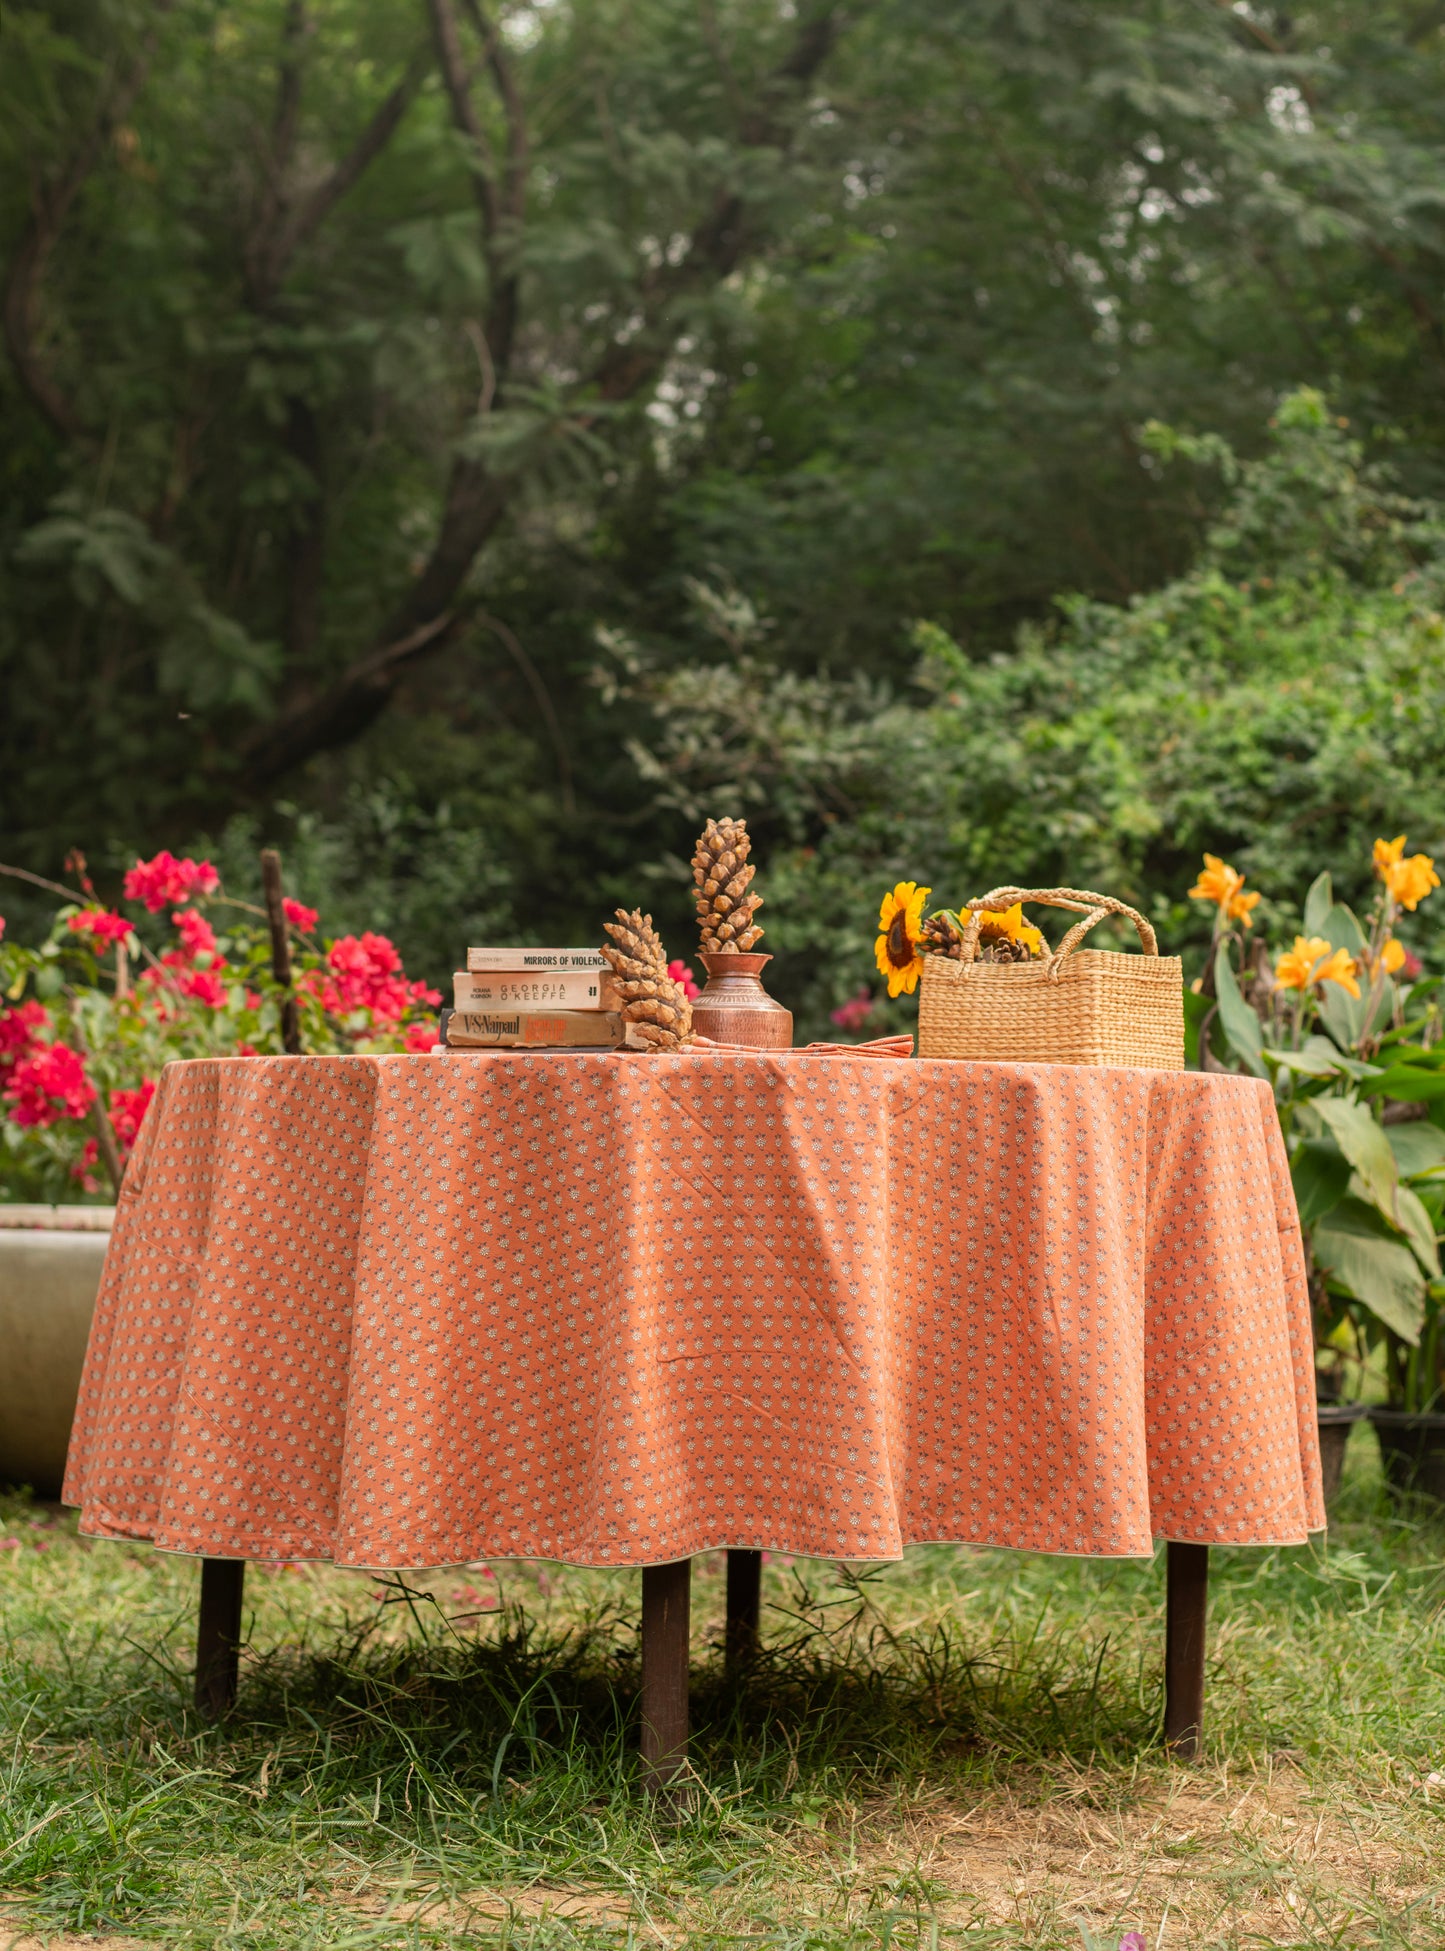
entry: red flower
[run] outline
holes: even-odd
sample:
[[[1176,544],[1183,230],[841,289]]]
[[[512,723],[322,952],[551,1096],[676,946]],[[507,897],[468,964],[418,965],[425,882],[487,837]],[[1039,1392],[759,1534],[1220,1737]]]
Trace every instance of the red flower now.
[[[682,987],[685,997],[690,1001],[701,993],[689,966],[679,958],[668,963],[667,974]]]
[[[389,939],[368,931],[359,938],[350,935],[334,941],[327,955],[327,965],[335,980],[318,987],[315,982],[307,985],[320,996],[327,1009],[344,1016],[365,1008],[383,1022],[398,1022],[412,1004],[439,1004],[441,993],[405,979],[400,956]]]
[[[80,1184],[82,1190],[88,1193],[94,1193],[100,1190],[100,1183],[93,1173],[93,1168],[99,1163],[99,1145],[95,1138],[86,1139],[81,1158],[71,1166],[71,1177]]]
[[[314,931],[318,920],[318,911],[308,907],[290,897],[284,897],[282,905],[285,919],[302,933],[310,933]]]
[[[437,1041],[439,1025],[428,1019],[409,1024],[405,1031],[405,1047],[408,1052],[417,1053],[429,1053]]]
[[[97,908],[88,908],[70,916],[67,925],[70,932],[90,934],[97,943],[122,942],[133,933],[133,925],[128,919],[118,913]]]
[[[117,1141],[124,1153],[128,1153],[134,1145],[147,1110],[154,1096],[156,1087],[154,1080],[147,1079],[133,1090],[118,1088],[111,1093],[110,1118]]]
[[[225,1007],[228,999],[227,987],[221,975],[214,969],[192,969],[179,976],[178,985],[182,994],[217,1010]]]
[[[124,898],[142,901],[150,913],[158,913],[168,905],[211,893],[219,887],[219,876],[211,863],[195,861],[188,857],[178,860],[168,851],[163,851],[147,862],[138,860],[125,877]]]
[[[47,1011],[38,1001],[33,1000],[0,1013],[0,1083],[6,1081],[18,1062],[43,1045],[39,1032],[50,1029],[50,1021]]]
[[[57,1042],[21,1059],[16,1065],[4,1096],[14,1107],[12,1115],[17,1124],[27,1127],[52,1125],[62,1117],[78,1119],[86,1116],[97,1094],[86,1077],[80,1055],[66,1044]]]
[[[173,913],[172,918],[180,933],[183,953],[192,959],[197,955],[203,953],[214,955],[216,951],[216,939],[213,929],[204,916],[194,909],[182,909]]]

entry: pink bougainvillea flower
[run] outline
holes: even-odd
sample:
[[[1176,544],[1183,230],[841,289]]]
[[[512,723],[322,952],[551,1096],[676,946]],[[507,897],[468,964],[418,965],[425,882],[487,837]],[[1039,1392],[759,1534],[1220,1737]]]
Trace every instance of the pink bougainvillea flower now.
[[[92,1138],[86,1140],[79,1160],[72,1164],[69,1175],[86,1193],[94,1193],[100,1190],[99,1180],[95,1175],[95,1169],[99,1163],[99,1142]]]
[[[0,1013],[0,1085],[4,1082],[19,1061],[44,1044],[40,1033],[50,1028],[50,1019],[43,1005],[34,999]]]
[[[282,906],[285,918],[288,923],[303,933],[312,933],[316,927],[319,916],[317,910],[306,906],[291,897],[284,897]]]
[[[429,1053],[438,1040],[439,1024],[428,1019],[409,1024],[404,1031],[405,1049],[411,1053]]]
[[[228,999],[227,985],[216,969],[191,969],[180,976],[178,985],[183,995],[198,1001],[215,1010],[225,1007]]]
[[[191,958],[203,953],[212,955],[216,954],[216,940],[214,932],[206,918],[194,909],[188,908],[175,911],[171,917],[181,936],[182,952]]]
[[[127,872],[124,883],[124,898],[142,902],[150,913],[157,913],[167,906],[215,892],[219,886],[219,876],[210,862],[197,862],[188,857],[179,860],[168,851],[163,851],[148,861],[137,860],[135,866]]]
[[[334,940],[325,960],[332,980],[305,984],[319,995],[327,1009],[344,1016],[366,1009],[380,1022],[395,1023],[414,1005],[437,1005],[441,993],[405,979],[399,954],[389,939],[368,931],[360,937],[348,936]]]
[[[847,1030],[855,1030],[864,1027],[874,1012],[874,997],[865,986],[829,1014],[834,1023]]]
[[[3,1095],[12,1106],[13,1122],[24,1127],[51,1126],[63,1117],[78,1119],[87,1115],[96,1097],[77,1051],[59,1041],[19,1060]]]
[[[123,942],[133,933],[133,924],[120,914],[96,907],[83,910],[69,917],[67,927],[72,933],[85,933],[91,935],[97,943]]]
[[[667,974],[680,985],[686,998],[690,1001],[701,993],[690,967],[680,959],[675,959],[667,964]]]
[[[135,1089],[118,1088],[111,1093],[110,1116],[117,1141],[126,1153],[132,1148],[148,1108],[154,1096],[156,1087],[154,1080],[146,1079]]]

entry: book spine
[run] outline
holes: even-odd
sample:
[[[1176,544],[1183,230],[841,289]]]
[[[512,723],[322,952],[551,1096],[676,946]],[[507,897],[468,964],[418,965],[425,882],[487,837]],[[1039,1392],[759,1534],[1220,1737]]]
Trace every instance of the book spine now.
[[[620,1002],[610,976],[593,971],[564,971],[551,973],[521,974],[494,974],[459,972],[454,976],[454,1006],[458,1011],[483,1013],[520,1008],[549,1008],[575,1010],[619,1009]]]
[[[468,947],[466,971],[476,973],[498,973],[513,974],[567,972],[605,972],[609,966],[595,948],[551,949],[520,947]]]
[[[620,1013],[613,1011],[516,1010],[495,1012],[449,1011],[445,1026],[445,1039],[449,1047],[589,1047],[617,1048],[625,1042],[626,1026]]]

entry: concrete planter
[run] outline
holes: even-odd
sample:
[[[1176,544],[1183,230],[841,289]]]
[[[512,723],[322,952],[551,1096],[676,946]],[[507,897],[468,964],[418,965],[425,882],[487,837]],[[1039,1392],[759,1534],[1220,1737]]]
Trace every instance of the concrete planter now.
[[[0,1206],[0,1484],[29,1485],[39,1497],[58,1497],[87,1342],[113,1218],[113,1207]]]

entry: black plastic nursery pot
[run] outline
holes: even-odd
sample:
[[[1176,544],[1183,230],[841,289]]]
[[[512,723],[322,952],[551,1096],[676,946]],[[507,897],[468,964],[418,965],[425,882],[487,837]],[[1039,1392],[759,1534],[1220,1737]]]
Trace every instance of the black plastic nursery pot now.
[[[1326,1503],[1332,1502],[1340,1487],[1349,1437],[1355,1425],[1366,1418],[1368,1411],[1365,1405],[1357,1403],[1333,1403],[1321,1401],[1317,1405],[1318,1434],[1321,1457],[1323,1492]]]
[[[1417,1492],[1445,1504],[1445,1413],[1420,1414],[1372,1407],[1368,1415],[1377,1432],[1386,1479],[1395,1489]]]

